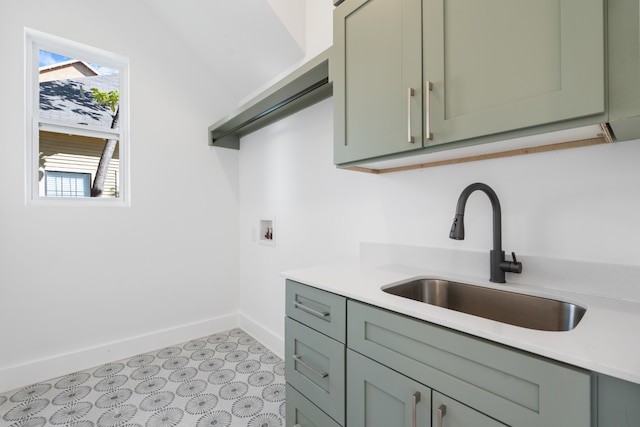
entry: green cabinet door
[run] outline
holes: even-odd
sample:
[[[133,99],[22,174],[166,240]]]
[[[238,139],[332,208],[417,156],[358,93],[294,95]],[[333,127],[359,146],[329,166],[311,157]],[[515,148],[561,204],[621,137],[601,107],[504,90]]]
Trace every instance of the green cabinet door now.
[[[424,426],[429,425],[431,404],[431,390],[423,385],[367,358],[351,350],[347,350],[347,426],[352,427],[401,427]]]
[[[640,384],[630,382],[600,374],[595,375],[597,391],[597,423],[597,427],[635,427],[640,426]]]
[[[609,101],[609,122],[616,139],[621,141],[640,138],[640,3],[636,0],[608,0],[608,57]]]
[[[432,405],[432,426],[445,427],[505,427],[506,425],[446,396],[434,391]]]
[[[421,58],[421,0],[347,0],[334,10],[334,42],[332,62],[334,109],[334,162],[338,164],[411,150],[422,147],[422,81]]]
[[[426,145],[457,141],[545,124],[600,114],[605,112],[604,7],[603,0],[458,0],[454,1],[424,0],[423,11],[423,59],[424,79],[433,83],[428,110],[433,138]]]

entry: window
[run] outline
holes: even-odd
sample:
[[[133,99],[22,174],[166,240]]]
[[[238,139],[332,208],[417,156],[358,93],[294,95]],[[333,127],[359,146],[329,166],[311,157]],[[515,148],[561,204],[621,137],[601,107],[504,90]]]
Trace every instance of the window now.
[[[128,60],[121,56],[26,28],[26,114],[27,156],[26,199],[28,204],[79,205],[129,205],[128,122]]]
[[[90,197],[91,175],[86,173],[56,172],[52,171],[45,171],[45,196],[62,197]]]

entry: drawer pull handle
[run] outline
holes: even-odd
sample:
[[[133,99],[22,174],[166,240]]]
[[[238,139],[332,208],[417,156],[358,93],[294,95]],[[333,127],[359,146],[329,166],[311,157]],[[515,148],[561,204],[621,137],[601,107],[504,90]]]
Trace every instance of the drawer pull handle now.
[[[446,406],[444,405],[440,405],[440,406],[438,409],[438,427],[442,427],[443,425],[443,418],[446,414]]]
[[[316,376],[321,379],[323,379],[329,376],[330,375],[326,372],[320,372],[315,369],[303,361],[301,357],[295,354],[293,356],[294,361],[301,364],[302,365],[310,371]]]
[[[321,312],[308,307],[303,304],[299,302],[295,301],[294,304],[295,307],[307,313],[320,318],[323,319],[328,316],[331,314],[328,312]]]
[[[433,84],[429,81],[425,81],[425,133],[426,139],[431,140],[433,139],[433,135],[431,131],[430,122],[430,93],[432,90]]]
[[[420,401],[421,400],[421,396],[420,392],[415,392],[412,396],[412,427],[416,427],[417,425],[417,405]]]
[[[414,95],[415,93],[413,88],[409,87],[408,90],[407,96],[408,102],[407,115],[408,119],[407,123],[408,137],[408,142],[413,144],[414,142],[415,144],[415,139],[411,134],[411,99]]]

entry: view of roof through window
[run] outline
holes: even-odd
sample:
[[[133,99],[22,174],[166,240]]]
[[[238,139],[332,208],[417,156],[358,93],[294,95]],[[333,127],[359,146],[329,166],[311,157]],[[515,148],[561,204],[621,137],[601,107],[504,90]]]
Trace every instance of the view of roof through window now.
[[[39,65],[40,69],[58,66],[62,65],[61,63],[72,61],[76,61],[72,58],[43,50],[39,50]],[[97,74],[102,74],[100,75],[117,73],[117,70],[97,64],[87,63],[89,65],[95,70]]]
[[[40,98],[40,119],[69,122],[75,124],[88,125],[112,129],[114,111],[109,106],[97,102],[92,91],[94,88],[105,93],[119,91],[119,76],[116,70],[89,63],[78,59],[70,58],[41,50],[39,64]]]
[[[78,174],[90,174],[92,184],[90,196],[119,197],[119,163],[118,138],[112,136],[102,137],[94,131],[104,130],[110,132],[119,131],[119,93],[120,77],[117,70],[77,58],[72,58],[44,50],[39,50],[38,67],[40,133],[39,137],[40,167],[47,174],[53,173]],[[60,197],[88,197],[86,192],[61,193],[49,191],[47,186],[41,185],[40,195]],[[107,147],[112,145],[108,155]]]

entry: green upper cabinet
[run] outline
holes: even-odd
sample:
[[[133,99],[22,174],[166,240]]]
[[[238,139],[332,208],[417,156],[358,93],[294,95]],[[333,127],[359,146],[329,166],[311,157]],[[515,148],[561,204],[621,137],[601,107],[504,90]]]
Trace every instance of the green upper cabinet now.
[[[636,0],[608,0],[608,56],[610,125],[617,140],[623,140],[636,139],[640,137],[640,3]]]
[[[334,123],[335,141],[334,158],[336,164],[422,148],[422,73],[421,68],[422,42],[422,11],[421,0],[348,0],[334,10],[334,50],[331,64],[334,82]]]
[[[388,157],[412,150],[427,152],[437,145],[456,142],[455,147],[518,136],[517,130],[531,135],[533,129],[556,130],[543,126],[574,121],[578,126],[606,121],[604,0],[347,0],[334,11],[334,54],[331,72],[334,80],[334,161],[338,164]]]
[[[432,82],[429,115],[434,138],[429,145],[461,140],[603,113],[605,109],[604,16],[603,0],[466,0],[444,1],[424,0],[423,5],[424,52],[423,57],[424,79]]]

